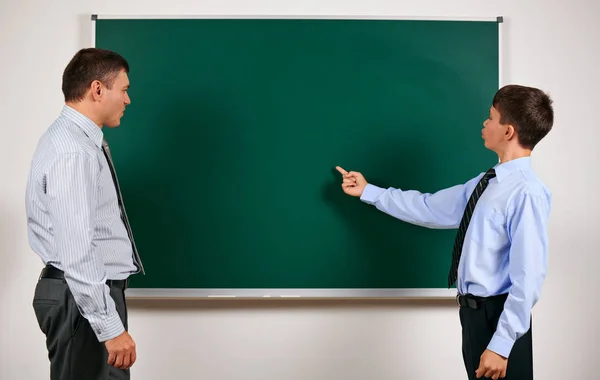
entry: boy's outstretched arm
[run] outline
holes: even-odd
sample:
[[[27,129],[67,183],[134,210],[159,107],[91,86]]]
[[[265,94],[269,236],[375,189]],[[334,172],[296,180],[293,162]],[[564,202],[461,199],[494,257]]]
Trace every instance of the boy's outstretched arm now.
[[[337,165],[336,169],[343,177],[342,188],[345,193],[351,196],[358,197],[365,203],[373,205],[381,211],[405,222],[430,228],[457,228],[463,215],[469,196],[480,179],[483,173],[463,184],[444,189],[434,193],[423,193],[413,190],[404,190],[393,188],[384,189],[368,183],[364,176],[359,172],[346,170]]]

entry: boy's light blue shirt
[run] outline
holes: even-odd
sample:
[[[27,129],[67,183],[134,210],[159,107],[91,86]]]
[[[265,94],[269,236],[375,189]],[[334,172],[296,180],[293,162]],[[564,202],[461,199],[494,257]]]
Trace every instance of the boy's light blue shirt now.
[[[548,248],[547,225],[551,207],[551,193],[532,170],[530,157],[523,157],[495,166],[496,178],[491,179],[488,186],[477,203],[466,234],[458,270],[457,290],[461,294],[469,293],[478,296],[489,296],[508,293],[496,331],[488,345],[489,349],[507,358],[516,340],[528,331],[530,324],[531,309],[539,299],[547,268],[547,252]],[[410,223],[430,228],[458,228],[465,208],[471,193],[484,173],[464,183],[432,194],[392,188],[385,189],[369,184],[365,187],[361,200],[394,217]],[[448,250],[449,266],[452,246]]]

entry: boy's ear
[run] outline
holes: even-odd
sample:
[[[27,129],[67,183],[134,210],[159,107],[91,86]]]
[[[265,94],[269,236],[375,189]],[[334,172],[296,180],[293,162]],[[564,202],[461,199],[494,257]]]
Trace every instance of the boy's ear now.
[[[509,140],[515,137],[516,137],[516,132],[515,128],[511,125],[509,124],[506,129],[505,133],[505,137]]]

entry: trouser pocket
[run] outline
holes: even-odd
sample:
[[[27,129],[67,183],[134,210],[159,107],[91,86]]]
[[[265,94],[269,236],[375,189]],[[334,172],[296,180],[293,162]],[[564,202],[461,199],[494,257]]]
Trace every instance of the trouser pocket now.
[[[40,279],[36,286],[32,305],[40,328],[44,334],[48,335],[49,332],[56,323],[61,323],[58,319],[60,316],[60,309],[59,304],[62,296],[63,290],[62,288],[66,286],[62,281],[53,279]]]
[[[33,306],[37,321],[39,326],[43,333],[47,335],[51,328],[54,319],[53,316],[53,312],[57,307],[58,301],[54,300],[44,299],[33,299]]]

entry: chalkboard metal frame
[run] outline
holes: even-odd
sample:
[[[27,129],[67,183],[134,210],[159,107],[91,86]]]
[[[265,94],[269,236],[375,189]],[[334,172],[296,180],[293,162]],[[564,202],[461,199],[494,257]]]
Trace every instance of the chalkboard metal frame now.
[[[131,288],[126,290],[126,294],[128,298],[209,298],[214,299],[249,298],[254,299],[258,298],[265,299],[291,299],[298,298],[302,299],[313,298],[392,298],[396,299],[409,298],[429,298],[433,299],[438,298],[443,299],[454,298],[456,295],[456,289],[421,289],[417,288],[405,289],[321,289],[314,288],[308,289],[194,289],[161,289]]]
[[[192,299],[196,298],[205,299],[273,299],[356,298],[427,299],[451,299],[456,297],[456,289],[434,288],[427,288],[353,289],[320,289],[314,288],[300,289],[200,289],[160,288],[128,288],[126,292],[127,297],[133,299],[146,299],[179,298]],[[334,15],[105,15],[91,14],[91,47],[96,46],[96,20],[123,19],[294,19],[359,20],[405,20],[428,21],[473,21],[494,22],[498,23],[498,56],[499,77],[498,89],[504,85],[503,71],[503,50],[502,25],[504,21],[504,16],[488,17],[461,17],[439,16],[378,16]]]

